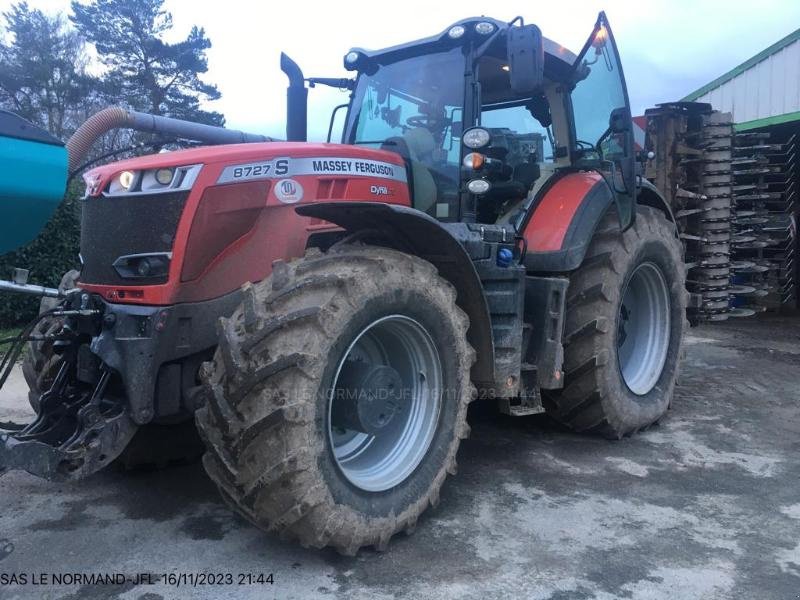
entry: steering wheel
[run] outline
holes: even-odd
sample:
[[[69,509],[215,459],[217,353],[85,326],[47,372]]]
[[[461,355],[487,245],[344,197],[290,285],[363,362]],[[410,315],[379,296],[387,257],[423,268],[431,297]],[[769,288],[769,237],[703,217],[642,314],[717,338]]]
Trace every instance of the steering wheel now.
[[[595,145],[589,142],[583,140],[577,139],[575,139],[577,145],[578,145],[580,149],[584,149],[593,151],[597,151],[597,149]]]

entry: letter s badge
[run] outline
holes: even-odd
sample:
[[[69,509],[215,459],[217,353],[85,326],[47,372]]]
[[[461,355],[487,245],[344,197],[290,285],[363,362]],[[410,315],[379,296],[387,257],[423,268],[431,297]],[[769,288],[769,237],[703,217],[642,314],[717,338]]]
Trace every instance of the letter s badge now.
[[[275,163],[275,175],[284,175],[288,173],[289,169],[289,159],[278,159]]]

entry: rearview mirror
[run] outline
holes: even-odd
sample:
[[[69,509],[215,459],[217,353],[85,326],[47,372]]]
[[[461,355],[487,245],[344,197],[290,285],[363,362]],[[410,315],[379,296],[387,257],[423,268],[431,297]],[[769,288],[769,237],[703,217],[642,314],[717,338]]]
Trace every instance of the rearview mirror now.
[[[510,83],[512,91],[518,94],[530,94],[540,89],[544,79],[544,51],[541,30],[535,25],[525,25],[518,27],[510,27],[507,32],[507,46]]]
[[[609,117],[609,132],[616,134],[628,131],[630,123],[630,119],[628,116],[628,112],[626,107],[620,107],[612,110]]]

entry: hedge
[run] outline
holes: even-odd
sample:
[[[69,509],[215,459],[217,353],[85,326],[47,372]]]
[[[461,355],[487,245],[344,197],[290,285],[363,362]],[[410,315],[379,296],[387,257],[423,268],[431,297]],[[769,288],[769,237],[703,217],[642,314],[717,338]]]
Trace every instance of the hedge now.
[[[60,205],[39,236],[27,245],[13,252],[0,256],[0,279],[10,279],[14,268],[25,268],[30,270],[29,283],[53,287],[57,287],[65,271],[79,267],[80,201],[77,191],[71,193]],[[5,328],[29,322],[37,315],[40,299],[30,295],[6,292],[0,292],[0,328]]]

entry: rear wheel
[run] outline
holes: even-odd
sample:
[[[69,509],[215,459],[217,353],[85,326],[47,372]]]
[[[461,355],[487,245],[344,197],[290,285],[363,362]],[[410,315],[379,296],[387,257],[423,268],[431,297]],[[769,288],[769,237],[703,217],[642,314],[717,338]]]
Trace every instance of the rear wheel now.
[[[661,211],[640,205],[635,224],[624,233],[620,233],[616,213],[612,210],[605,216],[593,238],[583,264],[570,278],[565,329],[564,389],[548,393],[552,416],[576,431],[595,431],[613,438],[619,438],[655,423],[668,410],[678,373],[686,310],[685,270],[681,245],[674,226]]]
[[[228,503],[257,526],[312,547],[334,546],[344,554],[353,554],[362,546],[373,545],[382,550],[395,532],[413,529],[420,514],[430,505],[436,505],[446,474],[455,472],[459,441],[467,436],[466,407],[473,393],[468,374],[475,354],[466,341],[467,317],[455,304],[455,292],[427,261],[385,248],[344,246],[324,254],[312,250],[303,260],[276,264],[268,281],[245,288],[243,306],[229,319],[221,320],[218,352],[206,372],[206,405],[197,412],[197,422],[208,448],[203,463]]]

